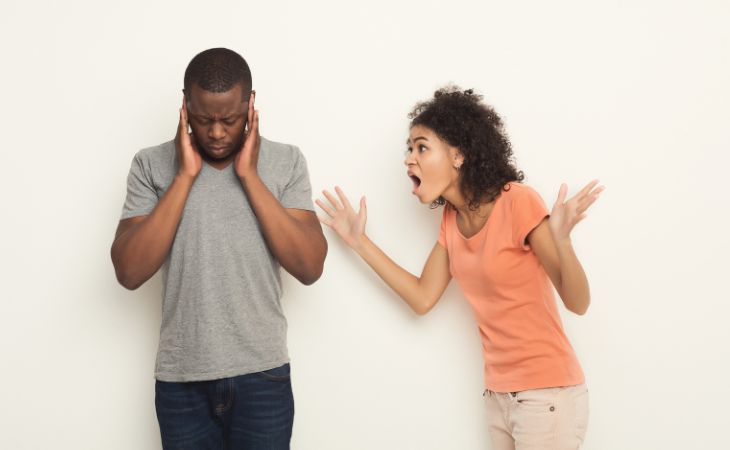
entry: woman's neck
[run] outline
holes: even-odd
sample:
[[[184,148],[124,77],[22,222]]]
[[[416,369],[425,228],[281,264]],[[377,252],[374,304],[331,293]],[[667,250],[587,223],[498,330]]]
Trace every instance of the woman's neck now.
[[[460,192],[444,192],[443,197],[458,213],[467,223],[483,221],[491,212],[495,204],[495,200],[487,203],[480,203],[477,208],[472,208],[464,195]]]

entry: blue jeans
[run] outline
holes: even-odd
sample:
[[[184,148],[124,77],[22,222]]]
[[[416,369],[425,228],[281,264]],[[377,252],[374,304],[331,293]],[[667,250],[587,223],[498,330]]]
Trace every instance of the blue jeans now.
[[[261,372],[217,380],[194,382],[171,382],[155,381],[155,404],[164,450],[218,450],[222,449],[239,450],[288,450],[292,432],[294,412],[294,403],[290,380],[290,365],[285,365]]]

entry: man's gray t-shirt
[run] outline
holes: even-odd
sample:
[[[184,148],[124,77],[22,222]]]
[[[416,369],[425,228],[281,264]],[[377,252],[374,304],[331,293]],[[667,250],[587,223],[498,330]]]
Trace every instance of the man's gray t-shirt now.
[[[232,164],[220,171],[204,162],[190,192],[169,254],[163,266],[163,290],[162,319],[155,373],[157,380],[182,382],[218,379],[266,370],[285,364],[289,360],[286,343],[287,324],[280,301],[282,291],[279,263],[269,251],[256,218]],[[313,210],[310,185],[305,159],[297,147],[273,142],[262,138],[257,171],[263,182],[284,208]],[[128,179],[128,189],[121,219],[149,214],[171,184],[178,168],[174,141],[139,151],[133,160]]]

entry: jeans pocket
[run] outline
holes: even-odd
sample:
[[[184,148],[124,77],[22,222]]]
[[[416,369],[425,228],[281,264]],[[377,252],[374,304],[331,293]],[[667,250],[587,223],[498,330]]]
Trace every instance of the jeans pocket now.
[[[535,389],[516,392],[514,396],[514,399],[520,409],[544,412],[551,412],[555,410],[555,399],[558,392],[559,388],[545,388],[541,389]]]
[[[576,432],[576,437],[580,440],[581,444],[584,440],[587,430],[589,418],[589,393],[587,388],[584,384],[575,387],[576,391],[572,397],[575,410]]]
[[[155,386],[155,405],[158,413],[173,414],[177,416],[194,413],[198,413],[207,409],[208,401],[206,393],[191,383],[166,382],[156,381]]]
[[[532,445],[536,448],[553,448],[545,444],[545,440],[555,435],[559,422],[559,416],[556,403],[556,391],[553,387],[545,389],[535,389],[517,392],[512,399],[511,418],[513,429],[512,433],[516,441],[522,445]]]
[[[290,382],[290,365],[291,364],[287,363],[281,366],[256,373],[256,375],[260,377],[270,381],[283,382]]]

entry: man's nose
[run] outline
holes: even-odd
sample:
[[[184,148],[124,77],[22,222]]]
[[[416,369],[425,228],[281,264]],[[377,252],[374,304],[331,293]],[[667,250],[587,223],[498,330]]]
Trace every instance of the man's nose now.
[[[219,140],[225,137],[226,134],[225,129],[222,124],[218,123],[219,122],[214,122],[210,127],[208,131],[209,137],[214,140]]]

